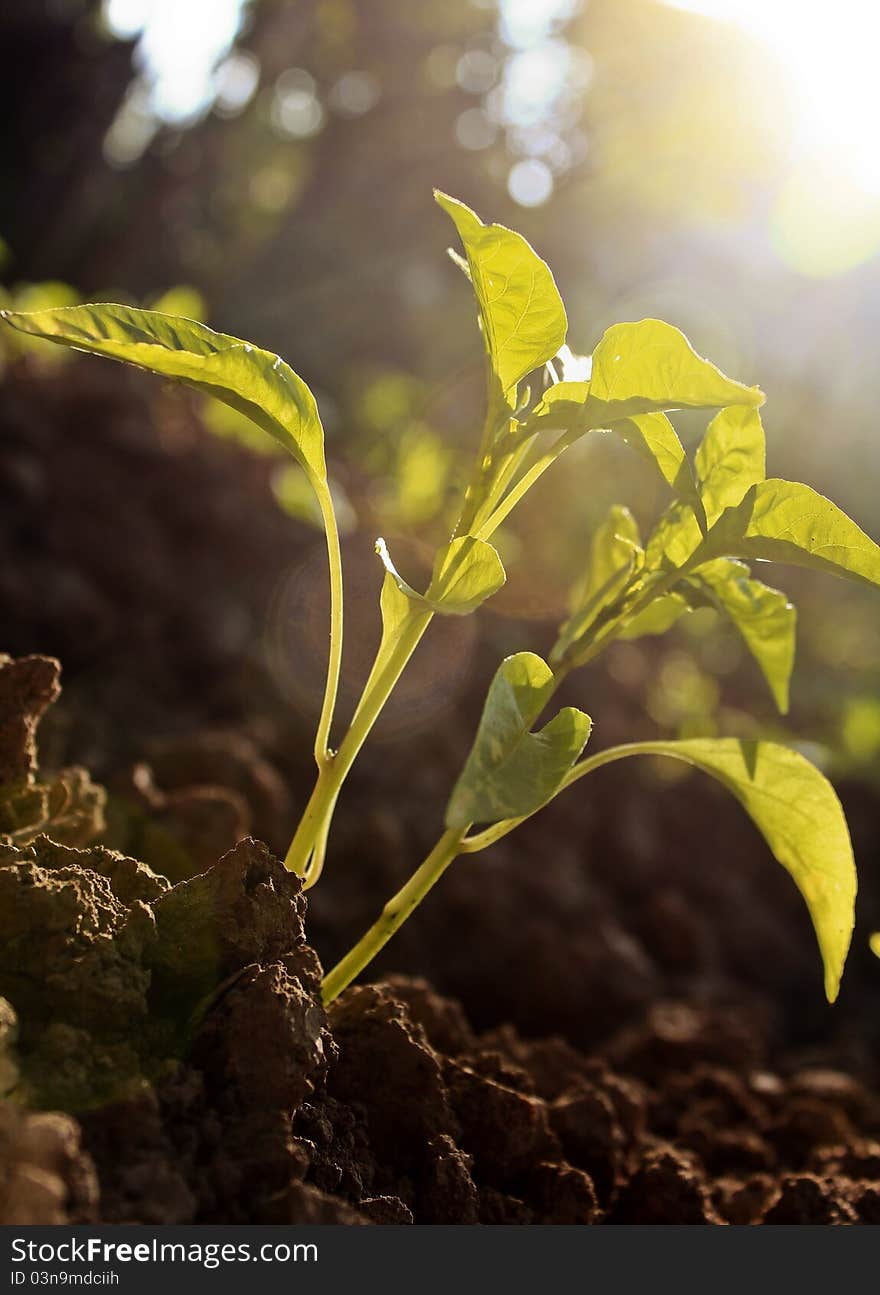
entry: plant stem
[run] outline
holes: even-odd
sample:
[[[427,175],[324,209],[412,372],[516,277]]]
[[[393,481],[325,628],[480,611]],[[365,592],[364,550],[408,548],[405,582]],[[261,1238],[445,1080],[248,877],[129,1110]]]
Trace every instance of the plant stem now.
[[[322,873],[326,855],[327,843],[329,835],[331,820],[329,816],[325,816],[323,820],[315,841],[304,879],[303,889],[307,890],[316,884]]]
[[[396,642],[380,665],[378,657],[348,731],[337,752],[328,755],[319,765],[318,778],[285,859],[285,867],[301,876],[306,877],[310,858],[319,839],[325,845],[331,819],[340,790],[360,750],[393,689],[431,620],[433,615],[430,609],[421,609],[413,605],[399,632]],[[309,886],[317,879],[317,873],[309,879]]]
[[[306,888],[314,884],[321,872],[334,807],[347,774],[401,674],[433,616],[431,610],[413,610],[399,632],[396,644],[383,661],[381,645],[350,727],[337,752],[330,751],[329,740],[339,681],[342,648],[343,592],[339,536],[329,488],[313,481],[321,508],[327,541],[331,597],[330,653],[324,700],[315,743],[315,756],[320,774],[285,858],[285,867],[306,879]],[[566,432],[512,489],[477,532],[477,538],[488,538],[532,485],[569,445],[572,434]],[[487,442],[493,425],[493,409],[491,404],[482,438]],[[469,508],[467,498],[456,534]]]
[[[487,540],[502,522],[543,474],[560,456],[577,437],[567,432],[557,440],[552,447],[541,456],[510,490],[486,520],[475,532],[476,538]]]
[[[329,755],[329,739],[338,690],[342,656],[343,624],[343,578],[339,534],[329,486],[311,479],[319,502],[326,538],[330,584],[330,641],[326,682],[322,708],[316,734],[314,753],[319,769],[323,767]]]
[[[446,831],[421,865],[405,884],[386,904],[380,916],[359,941],[324,978],[322,985],[322,996],[325,1004],[332,1002],[379,952],[431,889],[459,853],[463,832],[460,828]]]

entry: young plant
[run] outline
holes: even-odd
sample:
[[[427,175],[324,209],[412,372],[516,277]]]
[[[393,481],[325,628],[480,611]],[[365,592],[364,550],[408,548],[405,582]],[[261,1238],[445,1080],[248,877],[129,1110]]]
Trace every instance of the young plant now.
[[[435,615],[469,615],[504,585],[505,571],[490,538],[535,482],[581,437],[599,430],[617,436],[654,467],[671,499],[644,544],[629,510],[616,505],[599,528],[548,661],[526,651],[503,660],[492,681],[470,754],[449,798],[443,832],[432,851],[357,944],[324,978],[324,998],[329,1002],[351,982],[396,931],[455,858],[488,848],[574,783],[613,762],[634,756],[667,756],[690,764],[718,780],[740,801],[807,902],[822,956],[827,998],[835,999],[852,935],[856,877],[848,830],[837,796],[823,775],[799,753],[775,742],[728,739],[661,740],[618,746],[582,759],[592,723],[582,710],[566,706],[540,728],[535,726],[564,679],[615,640],[662,634],[693,607],[711,604],[731,620],[762,672],[781,713],[786,711],[795,644],[795,612],[785,595],[755,579],[746,562],[779,562],[814,568],[866,584],[880,585],[880,548],[837,507],[804,484],[766,479],[761,390],[732,380],[694,351],[682,333],[658,319],[619,324],[607,330],[579,379],[567,380],[566,314],[551,272],[521,236],[499,225],[486,225],[462,203],[438,192],[437,201],[456,226],[465,254],[451,253],[474,288],[486,360],[486,413],[477,454],[451,538],[437,551],[428,588],[420,594],[399,574],[383,540],[375,548],[385,570],[380,595],[382,631],[375,659],[350,724],[335,750],[330,743],[342,652],[343,586],[339,545],[317,406],[306,384],[279,357],[184,318],[100,303],[31,313],[3,312],[7,323],[24,333],[123,361],[182,382],[243,412],[293,454],[317,498],[326,533],[331,600],[327,679],[315,743],[317,780],[287,853],[286,865],[312,886],[323,866],[334,809],[345,779],[397,681]],[[680,409],[706,410],[712,415],[692,464],[667,414]],[[533,398],[525,379],[536,373],[542,394]]]

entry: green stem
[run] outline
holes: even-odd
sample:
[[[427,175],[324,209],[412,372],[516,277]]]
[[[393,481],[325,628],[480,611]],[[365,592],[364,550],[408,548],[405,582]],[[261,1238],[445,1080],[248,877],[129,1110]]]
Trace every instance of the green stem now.
[[[329,739],[338,691],[342,657],[343,623],[343,578],[339,534],[330,490],[326,483],[318,483],[313,478],[312,483],[319,502],[326,538],[330,583],[330,641],[325,691],[316,735],[314,753],[320,770],[329,756]]]
[[[477,538],[485,540],[489,538],[541,476],[560,456],[581,433],[576,436],[569,432],[558,439],[551,448],[542,455],[524,474],[492,512],[489,517],[475,532]]]
[[[359,752],[405,667],[432,619],[432,611],[413,605],[401,626],[394,644],[383,656],[382,645],[349,729],[337,752],[328,755],[320,765],[318,778],[285,859],[285,867],[301,876],[306,876],[310,859],[319,840],[325,845],[331,819],[340,790]],[[309,876],[309,885],[318,878]]]
[[[446,831],[421,865],[405,884],[386,904],[377,920],[357,943],[325,977],[322,983],[322,996],[325,1004],[332,1002],[378,953],[406,920],[460,852],[463,830],[451,830]]]
[[[486,414],[480,437],[480,444],[464,494],[460,514],[453,533],[454,536],[470,534],[481,504],[474,502],[479,499],[484,478],[487,458],[491,451],[493,443],[505,423],[509,423],[510,412],[501,396],[494,388],[490,371],[489,376]]]
[[[302,889],[307,890],[314,886],[320,877],[324,866],[331,821],[330,816],[325,816],[319,829],[307,867]]]

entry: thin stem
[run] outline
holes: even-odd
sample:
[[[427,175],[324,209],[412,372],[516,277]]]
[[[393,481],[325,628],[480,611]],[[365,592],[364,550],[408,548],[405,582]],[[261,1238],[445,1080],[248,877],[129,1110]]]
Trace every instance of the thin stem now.
[[[480,437],[480,442],[469,480],[465,489],[460,514],[453,533],[455,536],[470,534],[480,506],[473,503],[479,496],[485,470],[486,456],[490,453],[494,441],[505,422],[509,420],[510,412],[506,407],[503,399],[493,386],[491,373],[489,372],[487,404],[486,413]],[[505,416],[499,420],[499,413],[503,410]]]
[[[316,842],[321,835],[323,826],[332,814],[338,790],[334,785],[335,757],[331,757],[320,767],[318,777],[287,852],[284,862],[285,868],[306,879]]]
[[[339,534],[330,489],[326,484],[313,481],[320,507],[326,537],[330,584],[330,641],[325,691],[316,735],[314,753],[320,770],[329,756],[329,741],[339,684],[342,656],[343,626],[343,578]]]
[[[432,618],[433,612],[413,606],[402,624],[395,643],[382,660],[382,645],[349,729],[337,752],[327,757],[321,765],[318,778],[285,859],[285,868],[305,877],[309,869],[309,862],[318,841],[322,840],[325,846],[331,819],[340,790],[359,752]]]
[[[491,516],[507,490],[511,481],[519,470],[531,450],[535,437],[531,435],[521,440],[513,450],[506,452],[500,462],[504,465],[499,468],[496,464],[496,473],[490,492],[477,509],[471,521],[470,533],[479,534],[480,529]]]
[[[400,628],[395,642],[381,666],[371,674],[349,729],[334,759],[334,768],[336,772],[337,790],[346,776],[402,673],[435,614],[429,608],[411,604],[409,612]]]
[[[477,538],[485,540],[489,538],[541,476],[560,456],[576,438],[568,432],[556,441],[552,447],[542,455],[511,489],[486,520],[475,533]]]
[[[322,873],[325,860],[330,827],[330,817],[325,816],[319,830],[307,868],[303,883],[303,889],[308,890],[316,884]]]
[[[459,853],[463,832],[459,829],[446,831],[421,865],[405,884],[386,904],[380,916],[357,943],[325,977],[322,983],[322,996],[325,1004],[332,1002],[379,952],[432,888]]]

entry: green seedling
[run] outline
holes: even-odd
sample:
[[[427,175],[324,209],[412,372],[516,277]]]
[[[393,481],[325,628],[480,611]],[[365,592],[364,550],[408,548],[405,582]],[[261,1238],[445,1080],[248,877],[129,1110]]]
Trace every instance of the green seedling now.
[[[468,616],[502,587],[506,574],[490,538],[536,481],[581,437],[600,432],[617,436],[657,471],[670,503],[644,542],[632,514],[617,505],[598,529],[548,661],[525,651],[503,660],[490,686],[470,754],[448,800],[444,830],[433,850],[357,944],[324,978],[324,997],[329,1003],[360,973],[457,857],[487,849],[571,785],[606,765],[635,756],[668,757],[685,762],[719,781],[739,800],[806,901],[818,940],[829,1002],[836,997],[853,930],[856,875],[848,829],[836,794],[819,770],[793,749],[772,742],[719,739],[644,742],[615,747],[583,759],[592,723],[584,712],[569,706],[540,723],[561,682],[615,640],[662,634],[694,607],[712,604],[736,626],[782,713],[787,707],[795,644],[795,612],[785,595],[756,579],[747,563],[774,562],[804,566],[870,585],[880,585],[880,548],[839,509],[805,484],[766,479],[761,390],[730,379],[694,351],[681,331],[657,319],[617,324],[600,339],[584,380],[565,379],[567,319],[551,271],[521,236],[499,225],[486,225],[461,202],[437,193],[461,240],[465,255],[451,254],[472,284],[486,359],[486,414],[479,447],[452,535],[436,554],[431,579],[423,594],[406,582],[381,539],[375,547],[384,569],[380,595],[382,630],[376,656],[349,726],[334,750],[330,743],[342,652],[343,584],[337,527],[327,478],[322,428],[315,400],[303,380],[279,357],[182,317],[100,303],[28,313],[4,312],[6,322],[23,333],[133,364],[208,393],[249,418],[290,452],[314,493],[326,534],[331,600],[328,670],[315,744],[317,779],[286,856],[286,864],[310,888],[322,872],[335,805],[349,771],[407,663],[435,616]],[[691,462],[668,415],[683,409],[707,411],[709,424]]]

